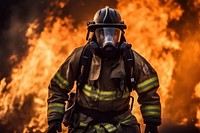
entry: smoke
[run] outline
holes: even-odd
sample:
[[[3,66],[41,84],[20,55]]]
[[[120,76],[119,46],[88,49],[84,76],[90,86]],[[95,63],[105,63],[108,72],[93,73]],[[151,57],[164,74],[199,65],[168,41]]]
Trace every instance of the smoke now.
[[[41,11],[46,7],[48,3],[43,0],[43,1],[39,0],[35,0],[34,2],[30,0],[15,0],[17,1],[9,0],[3,0],[5,1],[1,1],[0,10],[0,20],[1,18],[0,25],[0,59],[1,63],[0,72],[0,80],[4,77],[9,77],[12,67],[17,65],[22,59],[26,54],[27,48],[28,50],[27,39],[25,38],[25,34],[28,27],[28,24],[32,22],[37,18],[41,19],[45,17],[46,16],[41,15]]]

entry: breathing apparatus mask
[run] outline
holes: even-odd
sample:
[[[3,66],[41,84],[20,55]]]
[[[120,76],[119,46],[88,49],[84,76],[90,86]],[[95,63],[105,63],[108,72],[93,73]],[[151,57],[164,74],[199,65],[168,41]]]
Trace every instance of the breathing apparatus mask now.
[[[89,40],[90,48],[91,46],[91,51],[96,55],[102,58],[115,58],[119,56],[120,54],[121,48],[127,47],[121,44],[126,41],[124,35],[124,31],[126,28],[126,26],[122,20],[121,22],[121,17],[119,13],[114,9],[110,8],[107,6],[104,8],[103,8],[98,11],[97,12],[94,17],[94,21],[90,22],[89,21],[87,25],[88,27],[88,33],[86,37],[86,40]],[[89,37],[90,33],[93,33],[91,37]]]
[[[113,56],[117,56],[117,55],[119,52],[119,45],[121,37],[121,30],[119,28],[111,27],[101,27],[103,28],[98,28],[95,30],[95,34],[97,42],[102,52],[102,56],[108,58],[112,58]]]

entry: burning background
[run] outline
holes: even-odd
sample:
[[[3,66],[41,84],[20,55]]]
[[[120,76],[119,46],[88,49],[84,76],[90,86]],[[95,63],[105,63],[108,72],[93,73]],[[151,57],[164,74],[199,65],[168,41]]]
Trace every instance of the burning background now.
[[[94,1],[90,0],[59,0],[55,1],[45,0],[14,0],[4,0],[0,6],[0,60],[1,64],[0,71],[0,132],[45,132],[47,127],[46,112],[47,87],[51,78],[61,64],[74,48],[85,44],[86,26],[86,22],[92,20],[94,15],[97,10],[107,5],[118,10],[128,27],[125,34],[128,42],[132,44],[134,49],[146,58],[158,72],[161,83],[159,93],[161,97],[162,107],[162,125],[159,132],[166,133],[189,133],[196,133],[200,131],[200,51],[200,0],[99,0]],[[138,105],[137,103],[133,112],[143,125],[138,109]]]

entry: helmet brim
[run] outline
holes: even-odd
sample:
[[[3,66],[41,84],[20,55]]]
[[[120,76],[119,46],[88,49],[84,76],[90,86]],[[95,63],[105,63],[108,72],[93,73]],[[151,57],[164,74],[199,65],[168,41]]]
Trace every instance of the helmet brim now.
[[[94,24],[89,24],[88,26],[88,30],[91,31],[95,31],[95,29],[103,27],[114,27],[118,28],[122,30],[126,29],[128,27],[124,24],[123,24],[115,23],[117,24],[113,23],[98,23]]]

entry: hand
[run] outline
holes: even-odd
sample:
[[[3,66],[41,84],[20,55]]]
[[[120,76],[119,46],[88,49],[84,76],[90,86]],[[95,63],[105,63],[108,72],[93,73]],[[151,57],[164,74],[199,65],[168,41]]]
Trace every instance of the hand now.
[[[47,133],[57,133],[57,130],[59,132],[63,131],[62,130],[61,122],[58,122],[57,121],[49,123],[49,127],[48,128]]]
[[[145,133],[158,133],[158,129],[156,125],[151,124],[147,124],[145,129]]]

